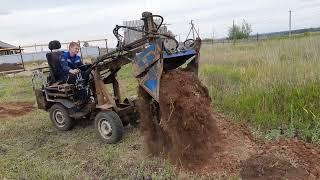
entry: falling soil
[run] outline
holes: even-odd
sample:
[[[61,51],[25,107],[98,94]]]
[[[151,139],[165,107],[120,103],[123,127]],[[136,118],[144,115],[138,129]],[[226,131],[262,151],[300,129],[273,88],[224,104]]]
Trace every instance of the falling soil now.
[[[207,160],[211,153],[213,148],[214,142],[218,141],[219,134],[216,126],[214,117],[212,115],[211,100],[209,96],[208,91],[196,77],[190,73],[184,72],[179,70],[175,70],[164,74],[161,79],[160,96],[160,113],[159,111],[160,120],[153,116],[153,114],[157,114],[150,107],[150,98],[140,90],[139,94],[141,98],[140,109],[144,109],[146,112],[141,113],[142,128],[146,138],[146,142],[149,152],[155,154],[163,153],[169,157],[170,161],[178,167],[185,168],[193,168],[194,165],[201,165]]]
[[[0,106],[0,119],[2,118],[11,117],[15,117],[24,115],[28,113],[34,109],[34,105],[32,103],[26,102],[12,102],[10,103],[1,103]]]
[[[0,64],[0,72],[5,71],[16,70],[23,69],[21,65],[14,63],[2,63],[4,64]]]
[[[139,107],[141,119],[141,128],[145,141],[146,148],[150,154],[161,155],[168,158],[177,169],[191,171],[198,174],[207,174],[216,175],[219,177],[240,175],[244,179],[320,179],[320,152],[319,147],[294,139],[289,139],[267,142],[254,138],[246,125],[229,120],[222,115],[213,111],[208,91],[198,78],[190,73],[179,70],[175,70],[162,75],[160,89],[160,112],[157,112],[157,104],[152,102],[151,98],[143,89],[139,89]]]

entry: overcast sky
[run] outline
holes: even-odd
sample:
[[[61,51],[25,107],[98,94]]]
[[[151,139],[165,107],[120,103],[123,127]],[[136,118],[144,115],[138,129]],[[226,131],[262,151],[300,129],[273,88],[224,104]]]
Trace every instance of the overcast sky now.
[[[110,46],[115,44],[115,39],[112,34],[112,30],[116,24],[122,24],[122,21],[140,19],[142,11],[150,11],[154,14],[161,14],[165,19],[165,23],[172,24],[168,26],[175,34],[179,34],[182,40],[188,33],[190,27],[189,23],[192,18],[194,20],[196,27],[200,29],[200,35],[202,38],[211,37],[213,31],[215,37],[225,37],[233,19],[239,25],[244,18],[252,25],[253,33],[260,33],[288,30],[288,9],[292,10],[293,29],[316,27],[320,27],[320,0],[243,0],[239,1],[231,0],[140,0],[133,1],[125,0],[112,1],[104,0],[61,0],[57,1],[35,0],[0,0],[0,40],[16,45],[25,45],[39,43],[46,43],[51,40],[56,39],[63,41],[71,41],[101,38],[108,38]]]

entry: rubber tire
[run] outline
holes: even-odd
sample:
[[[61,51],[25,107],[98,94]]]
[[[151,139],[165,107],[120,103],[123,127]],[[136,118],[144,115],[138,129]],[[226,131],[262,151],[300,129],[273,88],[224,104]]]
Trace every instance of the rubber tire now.
[[[49,115],[50,119],[55,127],[57,129],[61,131],[67,131],[72,129],[74,124],[74,119],[70,117],[69,116],[67,109],[62,105],[60,104],[54,104],[49,110]],[[65,119],[65,124],[62,126],[58,124],[58,123],[54,117],[56,112],[61,112]]]
[[[114,144],[120,141],[122,138],[124,132],[124,128],[120,118],[114,111],[102,111],[98,113],[95,118],[95,126],[98,137],[105,143],[110,144]],[[112,129],[111,135],[109,138],[105,138],[100,132],[100,122],[103,120],[108,120]]]

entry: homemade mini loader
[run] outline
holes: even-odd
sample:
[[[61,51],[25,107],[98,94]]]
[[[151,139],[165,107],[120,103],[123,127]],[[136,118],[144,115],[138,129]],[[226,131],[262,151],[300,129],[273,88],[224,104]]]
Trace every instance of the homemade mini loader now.
[[[48,44],[51,52],[47,54],[47,58],[49,66],[49,74],[47,78],[43,75],[44,70],[38,69],[34,71],[32,80],[38,106],[38,108],[48,111],[51,120],[53,124],[57,129],[65,131],[71,129],[77,119],[86,118],[94,119],[98,135],[105,143],[116,143],[121,139],[124,131],[124,126],[128,124],[136,125],[138,122],[138,113],[136,103],[136,99],[127,97],[122,99],[120,92],[119,83],[117,79],[117,74],[121,67],[132,62],[133,74],[138,81],[141,89],[151,97],[150,105],[154,110],[155,117],[159,111],[159,89],[161,75],[166,72],[186,64],[185,69],[197,75],[198,67],[199,51],[201,43],[200,37],[193,41],[189,39],[184,43],[179,44],[173,36],[166,33],[160,33],[159,30],[163,23],[163,18],[158,15],[154,15],[148,11],[142,14],[143,27],[115,26],[113,32],[118,41],[117,49],[111,52],[94,59],[92,64],[79,67],[83,71],[77,75],[77,79],[74,84],[70,84],[57,80],[57,72],[61,67],[59,61],[62,52],[58,50],[61,46],[58,41],[52,41]],[[118,33],[121,28],[139,32],[143,34],[142,38],[130,43],[124,42],[123,37]],[[111,84],[113,93],[110,93],[106,87],[106,84]],[[157,18],[158,23],[154,23]],[[80,97],[81,101],[77,101]]]

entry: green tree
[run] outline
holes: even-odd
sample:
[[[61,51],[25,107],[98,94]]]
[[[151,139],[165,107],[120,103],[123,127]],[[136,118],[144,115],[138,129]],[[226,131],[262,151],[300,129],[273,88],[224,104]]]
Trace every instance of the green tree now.
[[[234,26],[229,28],[228,37],[230,39],[245,39],[249,37],[251,32],[252,32],[252,28],[251,23],[250,25],[247,21],[243,20],[242,25],[234,25]]]

